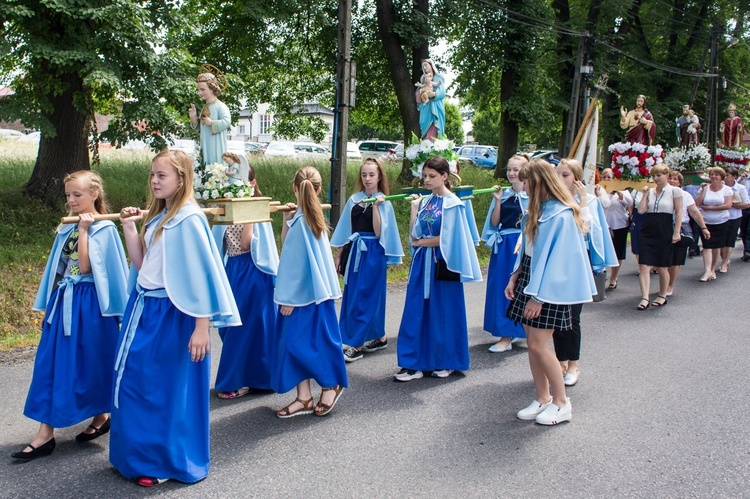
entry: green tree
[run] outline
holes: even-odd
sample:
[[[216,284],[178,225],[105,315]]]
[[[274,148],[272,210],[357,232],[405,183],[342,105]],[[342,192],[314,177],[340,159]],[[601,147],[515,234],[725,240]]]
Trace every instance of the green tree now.
[[[45,2],[37,0],[15,0],[3,4],[0,15],[4,35],[0,47],[0,82],[12,88],[15,94],[0,100],[0,118],[9,120],[20,119],[27,126],[40,129],[42,133],[37,160],[26,190],[29,195],[43,199],[50,205],[59,205],[62,198],[62,179],[68,172],[90,168],[87,144],[95,111],[114,114],[115,118],[108,133],[109,138],[120,140],[151,137],[163,144],[163,137],[181,130],[174,103],[184,101],[192,86],[183,76],[192,61],[180,48],[165,46],[159,35],[169,26],[185,21],[173,4],[168,2],[121,0],[94,0],[87,2],[68,0]],[[138,121],[147,124],[144,131],[135,127]]]
[[[445,129],[446,127],[445,133],[446,137],[451,140],[457,145],[461,145],[464,141],[463,122],[460,111],[458,106],[449,102],[445,102],[445,109],[446,118]]]

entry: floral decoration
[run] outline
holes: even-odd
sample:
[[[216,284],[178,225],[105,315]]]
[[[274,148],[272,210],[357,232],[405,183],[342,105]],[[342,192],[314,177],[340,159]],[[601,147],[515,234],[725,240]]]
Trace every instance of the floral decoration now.
[[[642,180],[648,177],[653,166],[663,163],[663,159],[664,153],[661,145],[648,146],[639,143],[621,142],[610,145],[608,149],[612,154],[611,166],[615,179],[636,180]]]
[[[434,156],[440,156],[444,158],[448,161],[451,172],[457,173],[458,156],[454,149],[454,142],[442,136],[434,140],[422,140],[413,133],[411,143],[404,153],[405,157],[410,160],[417,166],[416,170],[412,170],[413,174],[418,177],[422,177],[422,168],[426,160]]]
[[[682,171],[701,171],[711,166],[711,155],[705,144],[694,144],[686,147],[679,147],[671,149],[665,156],[664,161],[670,169]]]
[[[210,200],[222,198],[233,198],[252,197],[254,192],[253,186],[246,182],[231,177],[227,175],[227,165],[220,163],[214,163],[204,166],[196,165],[194,169],[194,191],[196,200]]]
[[[739,148],[734,147],[730,148],[717,148],[715,158],[714,157],[716,166],[720,166],[726,169],[731,167],[746,169],[750,161],[750,148]]]

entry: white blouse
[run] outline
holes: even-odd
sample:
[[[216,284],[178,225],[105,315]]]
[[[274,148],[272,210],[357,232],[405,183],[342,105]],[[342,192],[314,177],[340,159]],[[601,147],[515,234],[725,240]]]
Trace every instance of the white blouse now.
[[[702,204],[704,206],[720,206],[724,204],[726,196],[733,197],[733,190],[724,184],[720,190],[715,192],[708,186],[704,189],[705,193]],[[705,224],[717,225],[725,222],[729,220],[729,210],[713,210],[709,211],[701,209],[704,218]]]
[[[650,189],[648,193],[648,213],[674,213],[674,198],[682,198],[683,193],[682,189],[674,187],[670,185],[666,185],[663,189],[661,193],[657,195],[656,189]]]

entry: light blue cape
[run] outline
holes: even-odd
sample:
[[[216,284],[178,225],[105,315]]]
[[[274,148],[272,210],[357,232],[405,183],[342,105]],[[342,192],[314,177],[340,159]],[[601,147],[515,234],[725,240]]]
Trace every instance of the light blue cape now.
[[[474,245],[478,246],[481,240],[476,221],[473,208],[472,199],[463,200],[466,210],[465,212],[469,229],[471,235],[471,239]]]
[[[395,215],[392,204],[387,201],[378,206],[381,222],[381,227],[379,241],[385,252],[386,260],[386,265],[397,265],[402,263],[402,258],[404,254],[399,233]],[[348,243],[352,234],[351,217],[351,213],[353,206],[357,204],[363,199],[367,197],[375,197],[383,194],[378,192],[371,196],[367,196],[363,190],[352,195],[347,202],[344,208],[338,223],[331,238],[330,244],[334,247],[341,247]]]
[[[250,252],[253,261],[257,268],[267,274],[275,276],[277,273],[279,261],[278,252],[271,222],[253,223],[253,236],[251,242]],[[227,250],[224,243],[224,235],[228,226],[226,225],[214,225],[211,230],[220,253],[226,261]]]
[[[151,244],[162,244],[165,264],[163,274],[167,295],[176,308],[191,317],[209,317],[216,327],[227,327],[241,325],[241,320],[219,251],[211,233],[206,217],[195,203],[188,201],[172,219],[165,224],[161,236]],[[137,278],[137,270],[131,265],[130,283],[134,288]],[[148,225],[156,223],[160,217],[151,220]]]
[[[482,280],[482,275],[465,212],[466,206],[455,194],[450,193],[443,197],[442,216],[440,236],[440,247],[441,253],[448,269],[461,275],[461,282],[474,282]],[[419,239],[425,237],[419,223],[415,221],[412,232],[412,236]],[[420,201],[419,213],[421,213],[433,195],[431,194]]]
[[[587,194],[588,198],[587,203],[592,219],[592,225],[586,236],[589,243],[590,258],[592,270],[597,274],[609,267],[615,267],[620,265],[614,248],[603,208],[598,198],[592,194]]]
[[[122,244],[116,227],[112,221],[99,221],[93,223],[88,230],[89,246],[89,258],[97,294],[100,310],[102,316],[122,316],[126,307],[128,298],[127,273],[127,262]],[[45,269],[33,307],[36,311],[44,311],[51,294],[57,285],[57,279],[56,272],[62,251],[69,235],[77,224],[66,224],[59,228],[49,257]]]
[[[327,300],[341,298],[341,292],[338,278],[335,268],[327,234],[323,232],[320,237],[316,238],[307,224],[301,211],[298,209],[293,218],[287,222],[289,226],[282,249],[274,296],[274,300],[276,304],[298,307],[321,303]]]
[[[527,295],[535,297],[543,302],[557,304],[572,304],[592,302],[592,296],[596,294],[596,288],[583,234],[575,222],[571,208],[556,200],[548,200],[543,205],[543,210],[539,219],[538,230],[532,249],[530,282],[522,291]],[[522,236],[522,246],[519,252],[514,271],[518,268],[526,247],[526,237]],[[522,220],[522,230],[528,218],[527,213]]]
[[[436,128],[438,137],[445,135],[445,113],[444,100],[446,93],[445,87],[446,85],[445,80],[440,74],[434,74],[433,80],[434,84],[440,83],[440,86],[434,87],[435,97],[428,100],[426,104],[418,100],[417,108],[419,113],[420,129],[423,138],[432,124],[434,123]],[[422,76],[419,81],[423,83],[424,76]],[[418,99],[419,89],[417,89],[416,94]]]
[[[493,226],[491,221],[492,213],[496,204],[496,199],[493,197],[487,213],[482,231],[482,239],[488,247],[492,248],[502,241],[502,235],[521,232],[520,228],[514,227],[504,227],[500,224],[497,226]],[[528,205],[529,199],[524,190],[518,192],[521,205],[524,213],[526,212]],[[505,202],[514,192],[511,188],[503,189],[501,203]]]

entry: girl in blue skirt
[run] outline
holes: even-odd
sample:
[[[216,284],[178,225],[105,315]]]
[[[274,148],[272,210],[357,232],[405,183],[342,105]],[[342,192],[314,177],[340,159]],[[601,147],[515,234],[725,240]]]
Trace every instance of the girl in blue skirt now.
[[[223,345],[215,386],[219,399],[231,399],[240,397],[252,392],[271,389],[271,365],[270,350],[275,332],[276,308],[273,301],[274,285],[279,259],[271,222],[225,226],[216,225],[213,229],[214,234],[220,234],[219,240],[222,244],[222,254],[227,254],[226,271],[242,320],[242,326],[218,329]],[[254,169],[247,164],[249,182],[254,186],[254,197],[262,196],[257,184]]]
[[[432,371],[432,376],[443,378],[448,376],[455,370],[465,371],[469,368],[468,333],[463,286],[463,282],[474,282],[482,279],[470,229],[464,211],[466,205],[451,191],[448,179],[450,172],[448,163],[444,158],[436,156],[425,161],[422,172],[424,188],[433,192],[425,198],[419,197],[412,202],[411,211],[412,260],[403,315],[399,331],[397,354],[400,371],[394,376],[396,380],[404,382],[423,377],[423,371]]]
[[[491,251],[487,282],[483,328],[498,340],[489,347],[489,351],[495,353],[510,351],[515,340],[526,338],[523,328],[506,317],[506,312],[510,303],[504,294],[504,290],[515,263],[516,258],[515,251],[521,234],[520,221],[528,205],[528,198],[523,189],[523,183],[518,177],[521,170],[528,162],[528,157],[524,155],[511,157],[507,165],[506,174],[511,186],[493,194],[493,199],[490,205],[483,229],[483,239]]]
[[[218,249],[213,239],[205,216],[193,200],[193,161],[181,151],[163,151],[154,157],[151,168],[148,215],[137,208],[125,208],[120,215],[132,267],[132,278],[138,282],[131,294],[124,317],[116,355],[110,447],[110,461],[126,478],[138,478],[139,485],[152,486],[171,479],[191,484],[205,478],[209,470],[210,320],[218,327],[240,325],[239,315]],[[138,233],[135,223],[142,219],[144,223]]]
[[[389,189],[386,173],[378,159],[367,158],[360,168],[356,193],[349,198],[331,239],[331,246],[343,248],[337,252],[335,259],[336,267],[343,270],[344,288],[339,324],[343,343],[348,346],[344,354],[346,362],[353,362],[363,357],[362,352],[383,349],[387,344],[385,328],[386,292],[386,266],[401,264],[403,253],[394,210],[390,202],[384,199]],[[376,197],[375,203],[362,203],[362,199]]]
[[[69,213],[81,216],[78,224],[60,224],[34,304],[34,310],[45,310],[45,318],[24,413],[28,417],[41,423],[36,436],[24,450],[13,454],[14,459],[29,460],[50,454],[55,448],[54,428],[71,426],[91,417],[94,421],[75,438],[80,442],[90,441],[108,432],[114,355],[119,325],[127,300],[127,265],[123,248],[115,226],[111,221],[94,221],[94,215],[107,212],[101,177],[92,171],[80,171],[68,175],[63,181]]]
[[[321,176],[315,168],[308,166],[297,171],[293,181],[293,189],[298,202],[285,205],[291,210],[284,214],[281,239],[283,245],[279,264],[274,301],[279,307],[272,359],[272,386],[277,393],[285,393],[296,387],[297,395],[294,401],[276,413],[279,418],[287,418],[314,413],[318,416],[326,416],[333,408],[348,382],[334,300],[340,297],[341,293],[328,238],[327,228],[318,196],[321,189]],[[318,402],[314,408],[311,390],[311,378],[323,388]]]

